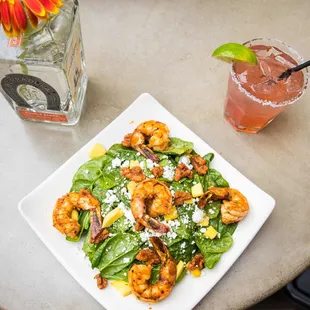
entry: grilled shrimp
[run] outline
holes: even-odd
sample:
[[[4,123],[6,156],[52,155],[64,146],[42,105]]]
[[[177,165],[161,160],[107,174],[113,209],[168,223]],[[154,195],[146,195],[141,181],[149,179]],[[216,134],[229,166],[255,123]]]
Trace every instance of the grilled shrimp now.
[[[166,233],[169,231],[169,227],[165,225],[152,217],[168,214],[171,210],[172,204],[172,196],[170,191],[166,184],[158,180],[148,179],[138,184],[133,193],[131,201],[131,210],[133,215],[137,222],[148,228],[161,233]]]
[[[134,131],[130,138],[131,147],[135,149],[139,152],[145,157],[155,162],[159,162],[159,158],[154,154],[152,150],[157,151],[163,151],[167,149],[170,141],[169,136],[169,130],[166,124],[156,121],[151,120],[140,124]]]
[[[132,293],[140,300],[145,302],[154,303],[158,302],[162,300],[168,296],[172,290],[175,284],[176,278],[176,263],[172,257],[168,249],[164,243],[157,237],[150,237],[150,241],[153,245],[154,249],[160,258],[161,263],[161,267],[159,273],[159,281],[151,285],[149,281],[151,277],[152,271],[152,265],[142,265],[134,264],[131,268],[128,274],[129,285],[131,286]]]
[[[96,244],[100,238],[102,240],[107,237],[108,233],[106,230],[101,230],[102,222],[100,210],[100,204],[98,200],[90,194],[90,192],[84,189],[79,192],[71,192],[58,199],[56,203],[55,207],[53,211],[53,226],[60,232],[71,238],[76,239],[80,230],[80,226],[79,222],[71,217],[73,210],[90,210],[91,228],[91,242]]]
[[[248,202],[246,198],[242,193],[235,189],[229,188],[225,188],[213,187],[208,189],[200,199],[198,205],[199,209],[203,209],[209,201],[222,200],[221,208],[221,212],[222,222],[226,224],[229,224],[240,221],[248,214],[249,210],[249,206]]]

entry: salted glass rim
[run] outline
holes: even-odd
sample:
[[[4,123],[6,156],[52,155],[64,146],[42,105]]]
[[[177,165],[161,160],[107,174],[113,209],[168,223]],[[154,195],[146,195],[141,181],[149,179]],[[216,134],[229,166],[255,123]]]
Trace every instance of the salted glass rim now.
[[[294,103],[303,96],[307,88],[309,79],[309,72],[308,68],[305,69],[304,76],[304,85],[299,94],[293,98],[289,100],[285,101],[279,103],[268,100],[259,99],[244,88],[241,83],[238,79],[236,74],[233,68],[233,63],[230,70],[232,79],[238,87],[239,91],[243,93],[253,101],[254,101],[265,106],[270,106],[276,108],[283,107]],[[256,41],[276,42],[282,45],[289,51],[289,55],[299,64],[303,62],[304,58],[288,44],[278,39],[264,38],[257,38],[244,42],[243,46]]]

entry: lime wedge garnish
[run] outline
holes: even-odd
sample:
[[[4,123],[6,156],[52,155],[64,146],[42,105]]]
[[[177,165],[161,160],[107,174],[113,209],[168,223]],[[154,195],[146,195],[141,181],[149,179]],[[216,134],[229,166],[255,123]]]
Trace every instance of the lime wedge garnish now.
[[[228,43],[219,47],[213,52],[212,57],[214,57],[226,62],[238,61],[249,62],[247,63],[257,64],[257,58],[254,52],[249,48],[241,44],[235,43]]]

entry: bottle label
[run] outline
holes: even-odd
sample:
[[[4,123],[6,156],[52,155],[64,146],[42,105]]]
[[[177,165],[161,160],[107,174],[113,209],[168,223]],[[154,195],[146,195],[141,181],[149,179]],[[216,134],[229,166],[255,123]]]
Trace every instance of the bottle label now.
[[[66,115],[60,114],[53,114],[41,112],[37,112],[21,109],[18,110],[18,111],[21,117],[25,119],[33,119],[43,121],[60,122],[67,123],[68,121]]]
[[[69,51],[67,55],[66,66],[65,64],[66,73],[73,101],[75,104],[78,100],[78,93],[81,86],[82,72],[82,58],[80,42],[81,41],[80,28],[76,26],[73,35]]]
[[[30,75],[20,74],[8,74],[1,80],[1,84],[2,88],[7,95],[20,107],[32,108],[30,104],[19,94],[18,90],[19,86],[24,85],[28,85],[32,87],[41,91],[45,95],[46,99],[47,106],[47,110],[61,111],[61,103],[60,98],[56,90],[51,86],[45,82],[38,78]],[[37,98],[35,96],[34,100],[35,102]]]
[[[18,47],[20,46],[22,41],[23,36],[22,34],[18,37],[10,38],[8,41],[8,47]]]
[[[25,119],[31,119],[48,121],[55,122],[68,122],[66,115],[62,114],[51,113],[47,111],[61,111],[61,103],[60,98],[58,94],[54,88],[40,79],[36,77],[28,75],[22,74],[8,74],[2,79],[1,84],[2,88],[6,95],[10,97],[18,107],[18,111],[21,117]],[[34,111],[32,106],[20,95],[18,90],[20,86],[29,86],[33,91],[28,93],[28,99],[36,103],[38,98],[35,89],[39,90],[44,95],[43,99],[46,105],[46,112],[39,111]]]

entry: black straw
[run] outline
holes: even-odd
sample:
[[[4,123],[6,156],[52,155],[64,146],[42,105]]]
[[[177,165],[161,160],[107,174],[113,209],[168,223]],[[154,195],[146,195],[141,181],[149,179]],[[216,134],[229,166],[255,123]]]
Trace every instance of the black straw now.
[[[278,80],[281,80],[286,79],[294,72],[300,71],[301,70],[309,66],[310,66],[310,61],[308,61],[295,67],[289,69],[283,72],[278,78]]]

